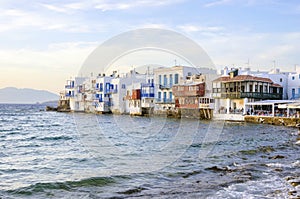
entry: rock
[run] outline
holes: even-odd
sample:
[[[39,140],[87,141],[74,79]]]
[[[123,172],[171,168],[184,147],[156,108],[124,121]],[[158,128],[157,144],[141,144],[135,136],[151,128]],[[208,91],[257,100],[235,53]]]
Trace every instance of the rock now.
[[[259,147],[259,149],[261,152],[268,153],[275,151],[273,147],[271,146],[261,146],[263,147]]]
[[[290,196],[295,196],[297,193],[297,191],[293,190],[295,191],[289,191],[288,194]]]
[[[284,170],[281,168],[275,168],[274,171],[281,172]]]
[[[296,182],[298,181],[294,182],[290,182],[291,185],[295,187],[299,185],[300,183],[300,182]]]
[[[286,158],[284,156],[280,155],[275,155],[277,156],[269,157],[269,159],[281,159]]]
[[[289,181],[295,179],[295,177],[291,176],[289,176],[284,179],[287,181]]]
[[[49,106],[46,106],[46,111],[57,111],[57,108]]]

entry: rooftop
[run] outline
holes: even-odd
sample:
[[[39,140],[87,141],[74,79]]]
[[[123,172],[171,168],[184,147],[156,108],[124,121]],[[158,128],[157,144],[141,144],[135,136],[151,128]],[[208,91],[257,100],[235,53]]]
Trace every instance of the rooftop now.
[[[231,82],[248,81],[254,81],[263,82],[272,83],[274,82],[270,79],[269,78],[257,77],[250,75],[240,75],[230,78],[230,76],[223,76],[218,78],[213,81],[216,82]],[[280,84],[279,86],[281,87]]]

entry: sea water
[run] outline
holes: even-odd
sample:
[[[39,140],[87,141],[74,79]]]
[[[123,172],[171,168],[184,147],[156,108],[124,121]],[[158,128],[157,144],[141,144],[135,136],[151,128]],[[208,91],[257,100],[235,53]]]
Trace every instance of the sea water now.
[[[190,119],[173,119],[161,117],[131,117],[127,115],[97,115],[77,113],[44,112],[44,105],[15,105],[1,104],[0,112],[0,198],[7,198],[294,198],[299,197],[299,186],[296,186],[300,176],[300,145],[296,144],[298,137],[298,129],[281,126],[275,126],[259,124],[202,121]]]

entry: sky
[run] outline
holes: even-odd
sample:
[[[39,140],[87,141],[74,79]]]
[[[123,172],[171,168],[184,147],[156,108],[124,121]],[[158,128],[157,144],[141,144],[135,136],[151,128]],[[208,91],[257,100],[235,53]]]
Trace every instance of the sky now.
[[[296,0],[196,0],[125,0],[121,1],[109,0],[54,0],[50,1],[42,0],[29,1],[21,0],[0,0],[0,88],[11,86],[21,88],[30,88],[46,90],[57,93],[64,88],[66,79],[76,76],[85,60],[94,49],[110,38],[124,32],[140,28],[161,28],[175,31],[182,34],[198,43],[210,57],[218,69],[223,66],[238,67],[236,66],[246,67],[249,59],[249,66],[254,70],[269,70],[275,66],[284,71],[292,71],[296,65],[300,65],[300,1]],[[171,59],[170,66],[175,61]]]

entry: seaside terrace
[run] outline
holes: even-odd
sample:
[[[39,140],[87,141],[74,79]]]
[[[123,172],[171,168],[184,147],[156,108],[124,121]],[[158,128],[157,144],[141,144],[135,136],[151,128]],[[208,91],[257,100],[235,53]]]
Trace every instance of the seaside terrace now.
[[[282,99],[283,91],[282,87],[278,84],[273,83],[273,81],[268,78],[257,77],[249,75],[239,75],[234,77],[230,76],[224,76],[217,79],[213,81],[213,97],[216,98],[226,99],[227,98],[231,99],[250,98],[258,100],[262,100],[269,99],[278,100]]]

